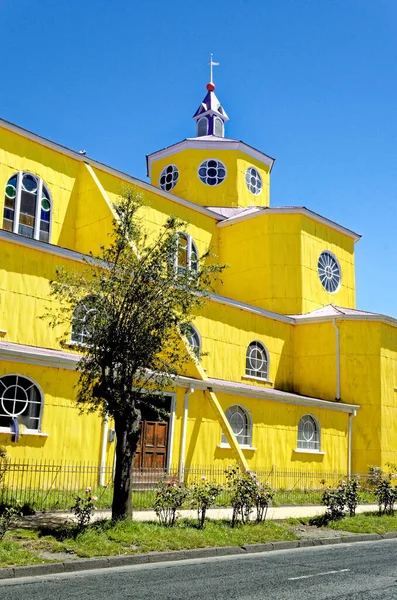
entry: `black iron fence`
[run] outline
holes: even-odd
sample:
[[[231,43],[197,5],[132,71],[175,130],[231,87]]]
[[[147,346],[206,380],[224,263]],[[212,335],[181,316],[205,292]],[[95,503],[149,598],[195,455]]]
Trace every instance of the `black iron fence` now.
[[[35,510],[68,510],[73,505],[75,496],[83,493],[88,486],[92,489],[92,493],[98,497],[97,508],[102,509],[110,508],[113,494],[113,469],[83,462],[75,463],[66,463],[47,461],[14,460],[7,464],[4,471],[0,470],[0,504],[19,504]],[[323,491],[329,487],[334,488],[347,476],[344,472],[291,469],[287,470],[273,467],[257,469],[256,474],[261,481],[266,482],[275,490],[274,505],[320,504]],[[166,470],[154,469],[135,469],[132,476],[133,504],[135,510],[152,509],[156,486],[161,481],[183,481],[187,485],[204,479],[221,485],[223,489],[217,501],[217,506],[230,506],[230,492],[227,488],[225,468],[220,466],[190,466],[184,468],[183,472],[177,467],[172,467]],[[371,492],[367,492],[362,499],[368,502],[376,501]],[[361,476],[364,484],[367,476]]]

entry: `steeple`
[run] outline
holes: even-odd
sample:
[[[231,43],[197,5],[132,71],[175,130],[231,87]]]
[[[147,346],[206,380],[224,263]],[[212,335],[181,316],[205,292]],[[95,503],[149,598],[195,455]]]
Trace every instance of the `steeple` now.
[[[200,137],[208,135],[219,137],[224,137],[224,123],[229,120],[227,115],[214,92],[215,88],[213,81],[213,66],[219,66],[219,63],[212,61],[212,53],[210,56],[210,80],[206,87],[207,89],[207,94],[194,115],[193,118],[196,122],[197,130],[197,137]]]

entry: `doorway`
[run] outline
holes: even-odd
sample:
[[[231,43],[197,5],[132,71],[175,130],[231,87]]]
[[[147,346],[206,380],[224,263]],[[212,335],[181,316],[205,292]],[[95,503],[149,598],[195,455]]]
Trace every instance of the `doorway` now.
[[[154,395],[152,399],[153,408],[146,404],[141,407],[142,419],[140,426],[140,436],[134,460],[134,470],[166,470],[170,462],[170,451],[172,439],[172,432],[174,405],[175,401],[172,395],[167,395],[162,397],[158,397]],[[159,414],[154,406],[169,414],[165,415]]]

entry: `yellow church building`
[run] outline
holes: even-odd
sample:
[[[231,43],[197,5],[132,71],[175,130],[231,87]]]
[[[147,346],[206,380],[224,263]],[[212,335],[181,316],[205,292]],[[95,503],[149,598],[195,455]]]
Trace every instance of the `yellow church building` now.
[[[245,468],[260,470],[270,468],[365,473],[369,465],[384,466],[388,461],[397,462],[397,319],[355,309],[355,245],[361,236],[303,206],[270,207],[270,179],[274,159],[241,141],[225,137],[228,116],[216,96],[212,80],[194,116],[196,135],[147,155],[148,183],[0,119],[0,182],[3,218],[0,224],[0,445],[5,446],[13,459],[50,459],[59,463],[83,460],[90,464],[112,465],[115,439],[110,425],[94,414],[80,416],[74,402],[77,364],[90,308],[82,303],[71,325],[70,344],[60,346],[55,333],[42,318],[48,305],[49,284],[57,266],[76,268],[90,251],[96,253],[112,229],[113,205],[124,186],[135,186],[147,201],[141,212],[146,229],[157,230],[171,213],[188,223],[187,234],[179,236],[178,269],[194,269],[198,257],[210,246],[222,264],[227,264],[222,283],[193,322],[189,340],[198,358],[177,378],[175,388],[168,391],[169,418],[163,422],[148,414],[144,418],[140,445],[135,464],[136,468],[188,468],[194,466],[226,467],[236,457]]]

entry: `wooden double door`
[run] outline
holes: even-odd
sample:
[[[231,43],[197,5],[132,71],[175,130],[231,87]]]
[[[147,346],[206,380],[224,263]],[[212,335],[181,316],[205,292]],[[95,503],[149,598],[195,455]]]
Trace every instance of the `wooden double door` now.
[[[139,443],[137,449],[134,461],[134,469],[165,469],[167,465],[168,431],[169,429],[167,421],[147,421],[145,420],[141,422],[140,429],[141,430]]]

